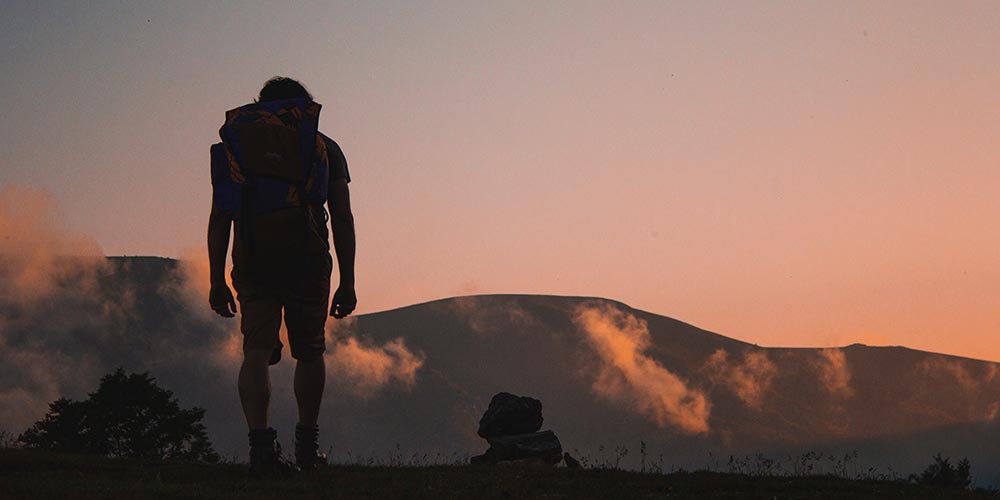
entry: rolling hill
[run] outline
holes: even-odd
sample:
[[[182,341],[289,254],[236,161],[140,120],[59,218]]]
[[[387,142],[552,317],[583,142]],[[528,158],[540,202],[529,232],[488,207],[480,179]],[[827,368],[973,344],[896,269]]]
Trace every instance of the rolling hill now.
[[[486,445],[474,431],[493,393],[504,391],[533,396],[544,403],[545,428],[555,430],[566,449],[592,463],[619,463],[627,468],[656,462],[663,468],[723,468],[729,456],[761,453],[786,459],[811,450],[839,457],[857,449],[858,459],[850,466],[909,473],[927,464],[934,453],[970,458],[978,484],[997,483],[1000,466],[1000,443],[996,418],[1000,409],[1000,370],[996,363],[892,347],[850,346],[824,349],[759,347],[603,298],[518,295],[488,295],[450,298],[352,318],[328,325],[328,386],[321,419],[322,437],[336,460],[362,462],[369,458],[421,457],[424,462],[447,462],[483,451]],[[197,268],[168,259],[139,257],[70,261],[51,275],[47,288],[29,296],[5,294],[0,300],[0,420],[15,434],[43,416],[47,403],[62,395],[79,399],[96,386],[100,376],[120,366],[133,371],[148,371],[186,405],[206,407],[209,433],[221,454],[240,457],[245,453],[245,430],[235,390],[240,341],[237,322],[214,317],[207,307]],[[289,445],[295,416],[290,390],[292,364],[286,359],[274,369],[273,422]]]

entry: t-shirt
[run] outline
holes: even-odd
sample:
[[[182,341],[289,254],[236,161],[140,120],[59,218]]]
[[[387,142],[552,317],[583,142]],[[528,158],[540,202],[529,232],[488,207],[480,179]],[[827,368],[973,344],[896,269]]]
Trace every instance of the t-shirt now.
[[[308,262],[315,261],[317,267],[329,258],[330,248],[327,215],[323,207],[311,205],[305,211],[298,206],[255,215],[253,243],[259,278],[252,281],[270,282],[312,267]],[[213,205],[218,206],[232,206],[227,199],[233,192],[228,163],[219,160],[225,157],[222,142],[212,145],[211,175],[213,187]],[[337,143],[325,135],[319,134],[326,145],[329,168],[330,193],[335,179],[351,180],[345,156]],[[234,276],[241,275],[245,279],[250,279],[247,244],[240,221],[234,221],[234,242],[232,252]],[[306,262],[302,261],[302,248],[306,250]]]
[[[324,140],[327,150],[327,156],[329,164],[331,187],[333,180],[343,178],[350,184],[351,179],[345,156],[337,143],[324,134],[320,133],[320,137]]]

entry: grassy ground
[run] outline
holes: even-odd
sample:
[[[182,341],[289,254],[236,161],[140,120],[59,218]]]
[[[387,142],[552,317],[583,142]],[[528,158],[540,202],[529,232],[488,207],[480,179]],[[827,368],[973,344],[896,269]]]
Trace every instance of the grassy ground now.
[[[762,477],[708,472],[649,474],[609,470],[571,470],[563,468],[520,466],[475,467],[467,466],[392,467],[335,466],[291,479],[247,482],[244,466],[146,463],[22,450],[0,450],[0,499],[159,499],[211,498],[228,499],[357,499],[380,498],[433,499],[504,499],[527,498],[565,499],[590,498],[682,499],[776,498],[781,499],[879,499],[1000,498],[984,492],[947,492],[900,482],[851,480],[827,477]]]

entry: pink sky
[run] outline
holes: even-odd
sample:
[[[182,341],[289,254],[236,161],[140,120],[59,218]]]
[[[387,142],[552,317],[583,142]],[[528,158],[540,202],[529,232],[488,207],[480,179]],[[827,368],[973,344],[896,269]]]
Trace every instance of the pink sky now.
[[[0,128],[0,184],[29,186],[52,192],[67,223],[98,241],[107,254],[179,256],[202,246],[209,199],[208,151],[226,110],[249,101],[266,78],[279,73],[300,78],[324,105],[320,128],[340,142],[350,163],[359,240],[359,312],[370,312],[462,293],[526,293],[604,296],[760,345],[830,346],[858,342],[906,346],[1000,361],[1000,127],[1000,5],[994,2],[678,3],[545,2],[395,4],[368,2],[347,6],[300,5],[282,10],[266,2],[185,6],[149,2],[108,7],[14,5],[0,22],[0,50],[6,65],[0,79],[8,104]]]

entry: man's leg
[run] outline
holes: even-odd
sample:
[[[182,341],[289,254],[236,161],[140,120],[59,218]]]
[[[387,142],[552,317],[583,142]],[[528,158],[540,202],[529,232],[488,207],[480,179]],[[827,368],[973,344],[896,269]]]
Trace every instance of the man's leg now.
[[[326,374],[324,356],[321,354],[310,359],[301,359],[297,361],[294,378],[294,390],[298,407],[299,423],[305,426],[316,426],[325,385]]]
[[[268,429],[268,408],[271,391],[268,368],[273,351],[278,342],[281,319],[281,304],[279,300],[258,295],[253,287],[246,286],[240,292],[241,328],[244,337],[243,342],[244,359],[239,373],[238,386],[240,398],[248,426],[250,430]]]
[[[238,382],[239,394],[248,427],[251,430],[268,429],[268,409],[271,390],[269,378],[269,361],[273,349],[249,349],[244,351],[244,358],[240,369]]]
[[[284,304],[284,318],[288,331],[289,345],[292,356],[297,361],[294,378],[294,391],[299,412],[299,425],[312,428],[316,426],[325,385],[325,327],[328,316],[330,281],[332,262],[329,253],[315,257],[315,260],[311,262],[299,285],[288,297]]]
[[[261,478],[276,472],[287,472],[281,463],[276,431],[268,426],[268,411],[271,389],[269,377],[269,361],[278,342],[281,319],[281,302],[275,298],[258,296],[253,287],[245,287],[240,291],[241,327],[244,336],[243,349],[244,356],[238,379],[239,395],[249,430],[250,458],[250,478]]]
[[[296,464],[304,470],[311,469],[326,463],[327,457],[319,450],[319,427],[317,423],[325,382],[325,363],[323,355],[320,353],[309,357],[297,359],[294,382],[294,387],[299,413],[299,422],[295,427],[295,450]]]
[[[297,361],[294,379],[294,389],[299,412],[299,422],[296,426],[295,454],[297,464],[305,470],[326,463],[326,456],[320,452],[318,443],[319,429],[317,422],[323,395],[326,377],[324,356],[325,346],[325,327],[329,298],[329,266],[324,273],[316,273],[303,283],[303,287],[285,303],[285,321],[288,331],[291,354]]]

